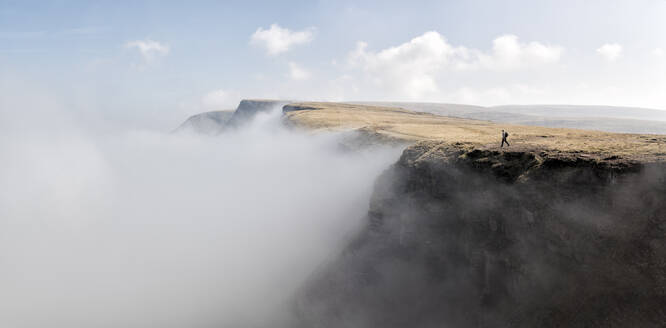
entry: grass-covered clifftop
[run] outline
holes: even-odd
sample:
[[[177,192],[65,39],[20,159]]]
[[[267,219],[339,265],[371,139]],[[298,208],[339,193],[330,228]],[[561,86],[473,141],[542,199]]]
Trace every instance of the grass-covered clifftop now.
[[[666,160],[666,135],[638,134],[624,134],[585,130],[543,127],[507,124],[499,124],[485,121],[448,117],[398,108],[355,104],[316,102],[289,104],[283,107],[285,119],[289,124],[313,130],[329,130],[333,131],[352,130],[361,130],[388,138],[409,142],[424,141],[436,141],[452,144],[468,145],[480,149],[499,149],[500,141],[500,132],[503,128],[510,133],[509,140],[512,150],[535,151],[545,151],[553,153],[565,153],[583,157],[623,159],[649,162]]]

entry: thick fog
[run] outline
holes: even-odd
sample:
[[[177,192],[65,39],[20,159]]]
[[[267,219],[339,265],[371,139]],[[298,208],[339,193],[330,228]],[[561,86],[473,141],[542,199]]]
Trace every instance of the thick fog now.
[[[4,101],[0,112],[0,327],[274,327],[288,312],[291,297],[319,264],[334,256],[363,221],[375,178],[397,158],[399,149],[377,149],[358,152],[342,151],[338,144],[343,135],[313,135],[284,129],[280,124],[280,111],[260,115],[246,127],[214,137],[137,130],[97,133],[63,109],[47,101],[22,108]]]

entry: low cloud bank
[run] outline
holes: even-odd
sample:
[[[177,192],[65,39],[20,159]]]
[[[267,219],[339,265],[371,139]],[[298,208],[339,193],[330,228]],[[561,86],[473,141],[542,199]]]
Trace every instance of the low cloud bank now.
[[[291,297],[318,265],[338,252],[366,213],[374,179],[398,157],[398,149],[378,149],[355,153],[339,151],[340,135],[307,135],[280,127],[278,111],[258,116],[248,127],[216,137],[136,131],[102,135],[91,134],[55,111],[27,110],[19,112],[0,110],[3,131],[0,140],[0,299],[0,327],[164,327],[275,326],[286,312]]]

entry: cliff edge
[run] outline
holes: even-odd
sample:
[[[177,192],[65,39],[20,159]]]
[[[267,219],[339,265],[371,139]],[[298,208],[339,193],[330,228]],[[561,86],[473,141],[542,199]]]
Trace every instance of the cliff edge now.
[[[581,157],[577,155],[545,152],[484,150],[429,141],[408,147],[399,160],[379,178],[366,220],[367,225],[341,255],[317,274],[300,295],[296,310],[303,326],[325,322],[321,327],[662,327],[666,324],[666,204],[666,165],[662,162],[649,163],[625,160]]]
[[[377,179],[364,226],[343,251],[317,271],[294,299],[294,327],[666,327],[666,278],[666,135],[623,134],[584,130],[503,124],[417,112],[395,107],[361,104],[243,100],[221,127],[239,126],[259,113],[281,106],[285,125],[310,131],[354,131],[353,140],[342,141],[359,148],[374,144],[403,144],[406,148],[399,160]],[[500,130],[508,130],[511,146],[500,148]]]
[[[340,255],[317,272],[297,298],[295,308],[300,327],[666,327],[666,185],[666,137],[662,135],[621,134],[581,130],[508,125],[440,116],[401,109],[353,104],[305,103],[284,106],[285,118],[289,124],[313,130],[354,130],[410,143],[398,161],[378,178],[363,229]],[[511,147],[499,148],[501,128],[509,131]]]

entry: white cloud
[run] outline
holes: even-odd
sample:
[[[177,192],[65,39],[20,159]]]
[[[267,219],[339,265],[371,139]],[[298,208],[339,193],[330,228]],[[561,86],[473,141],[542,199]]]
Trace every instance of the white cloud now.
[[[234,109],[240,101],[240,96],[236,92],[228,90],[220,89],[208,93],[202,97],[201,102],[202,107],[207,110],[225,110]]]
[[[349,54],[349,62],[352,67],[360,67],[371,83],[390,92],[400,94],[414,99],[438,92],[439,88],[437,81],[445,71],[463,71],[480,70],[503,71],[515,70],[558,62],[563,52],[563,47],[533,42],[526,44],[518,42],[518,37],[511,35],[500,36],[493,41],[492,51],[488,53],[475,49],[471,49],[464,46],[453,46],[439,33],[435,31],[430,31],[405,43],[376,52],[368,51],[367,43],[358,41],[356,49]]]
[[[398,147],[375,147],[359,152],[343,152],[339,146],[346,136],[314,134],[288,129],[282,124],[280,111],[257,116],[246,128],[226,131],[224,137],[213,138],[189,134],[173,134],[123,127],[121,132],[97,131],[73,107],[43,97],[49,92],[16,92],[6,96],[8,88],[0,88],[0,152],[3,166],[0,170],[0,269],[0,327],[100,327],[107,321],[118,327],[211,327],[274,327],[291,313],[287,306],[325,259],[342,249],[351,234],[361,229],[376,177],[400,156]],[[21,111],[7,109],[6,102],[21,104]]]
[[[554,45],[547,45],[537,42],[531,42],[526,44],[518,42],[518,37],[514,35],[504,35],[497,38],[493,41],[493,48],[491,54],[487,54],[479,53],[479,59],[482,67],[493,70],[510,70],[533,66],[558,62],[563,52],[563,47]]]
[[[313,40],[314,36],[314,28],[311,27],[301,31],[292,31],[286,28],[282,28],[277,24],[272,24],[269,29],[258,28],[251,37],[250,44],[263,46],[266,48],[269,55],[276,55],[288,51],[293,45],[306,44]]]
[[[496,105],[507,104],[530,103],[537,103],[549,95],[546,90],[523,84],[510,84],[510,85],[490,87],[491,88],[475,88],[466,86],[450,93],[447,99],[453,102],[480,105]]]
[[[595,51],[606,60],[609,62],[613,62],[620,58],[623,49],[621,45],[616,43],[608,43],[603,45]]]
[[[294,62],[290,62],[289,65],[289,77],[294,80],[306,80],[310,78],[311,77],[311,73],[307,70],[296,63]]]
[[[159,57],[162,57],[168,55],[170,51],[170,47],[168,45],[164,44],[148,39],[144,40],[138,40],[127,42],[125,45],[126,48],[136,48],[139,52],[146,63],[151,63]]]
[[[652,52],[653,55],[657,57],[661,57],[665,55],[665,51],[661,48],[655,48]]]
[[[357,47],[350,55],[349,59],[351,64],[360,66],[370,79],[373,84],[404,94],[411,98],[416,98],[425,94],[439,91],[434,74],[449,63],[456,50],[437,32],[428,32],[424,34],[398,46],[385,49],[378,52],[367,51],[367,42],[358,42]]]

